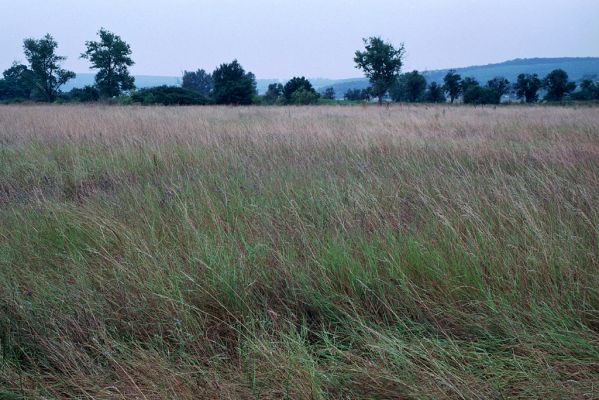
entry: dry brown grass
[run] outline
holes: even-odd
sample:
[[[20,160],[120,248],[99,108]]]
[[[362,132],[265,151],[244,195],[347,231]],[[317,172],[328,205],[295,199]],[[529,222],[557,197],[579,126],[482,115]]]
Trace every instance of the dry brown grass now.
[[[599,112],[594,107],[450,107],[446,106],[374,107],[186,107],[0,106],[0,345],[0,395],[60,398],[407,398],[598,397],[599,365]]]

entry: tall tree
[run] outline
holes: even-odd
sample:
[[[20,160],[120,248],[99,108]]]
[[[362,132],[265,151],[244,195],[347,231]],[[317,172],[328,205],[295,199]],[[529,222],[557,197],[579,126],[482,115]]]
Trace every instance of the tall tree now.
[[[543,87],[548,91],[544,99],[551,101],[562,101],[565,95],[570,93],[576,89],[576,84],[573,82],[569,82],[568,74],[564,70],[560,69],[556,69],[551,72],[544,78],[543,83]]]
[[[247,105],[253,103],[253,98],[256,94],[256,83],[254,74],[245,71],[238,61],[234,60],[233,62],[227,64],[225,63],[216,68],[212,74],[213,82],[213,95],[214,99],[217,104],[226,104]]]
[[[459,97],[462,92],[461,76],[454,70],[450,70],[443,79],[444,81],[443,89],[448,93],[451,103],[455,102],[455,99]]]
[[[29,38],[24,40],[24,53],[27,60],[30,64],[28,68],[27,79],[32,86],[32,90],[35,96],[46,101],[51,101],[55,100],[60,87],[68,81],[76,76],[74,72],[61,68],[60,64],[67,57],[55,55],[58,44],[50,34],[46,34],[43,38],[39,39]]]
[[[182,79],[182,87],[186,89],[197,91],[205,96],[209,96],[213,88],[213,82],[211,74],[202,69],[198,69],[197,71],[184,71]]]
[[[425,101],[433,103],[442,103],[446,102],[446,100],[443,89],[437,82],[431,82],[425,94]]]
[[[520,98],[524,98],[527,103],[532,103],[537,101],[538,97],[538,91],[542,85],[542,81],[539,79],[537,74],[520,74],[517,78],[514,88],[516,91],[516,95]]]
[[[130,56],[132,52],[129,45],[121,39],[121,37],[103,28],[102,27],[98,33],[100,41],[86,41],[86,51],[80,57],[89,60],[92,65],[91,69],[98,69],[95,79],[96,85],[99,90],[101,95],[105,97],[112,97],[120,95],[124,91],[130,90],[135,88],[134,79],[129,73],[128,67],[132,66],[134,63]]]
[[[354,59],[357,68],[361,69],[370,81],[372,94],[377,97],[379,104],[382,104],[384,96],[396,81],[401,70],[403,57],[405,53],[405,49],[402,43],[397,49],[391,44],[384,41],[379,37],[364,38],[365,51],[356,51]]]

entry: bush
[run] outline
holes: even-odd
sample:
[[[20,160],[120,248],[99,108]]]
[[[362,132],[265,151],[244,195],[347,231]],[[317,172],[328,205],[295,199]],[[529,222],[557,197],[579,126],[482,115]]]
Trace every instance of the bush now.
[[[317,102],[320,96],[314,89],[310,81],[304,77],[294,77],[285,84],[283,88],[283,96],[287,104],[300,104],[304,105],[309,104],[313,104]]]
[[[471,85],[464,93],[464,103],[469,104],[499,104],[501,96],[496,90],[487,87],[483,87],[476,85]]]
[[[205,105],[210,103],[209,99],[197,92],[179,87],[162,85],[164,86],[161,86],[143,89],[134,92],[131,96],[132,101],[144,105],[160,104],[165,105]]]
[[[100,96],[99,90],[92,86],[86,86],[82,88],[75,88],[68,92],[60,95],[60,100],[67,102],[94,102],[99,100]]]

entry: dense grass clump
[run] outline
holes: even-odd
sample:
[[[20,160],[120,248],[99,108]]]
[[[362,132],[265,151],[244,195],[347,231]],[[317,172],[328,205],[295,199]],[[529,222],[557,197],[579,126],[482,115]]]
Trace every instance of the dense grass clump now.
[[[5,106],[0,113],[0,396],[60,398],[419,398],[594,398],[599,397],[599,114],[596,109],[524,107],[489,108],[444,107],[188,108],[49,106]]]

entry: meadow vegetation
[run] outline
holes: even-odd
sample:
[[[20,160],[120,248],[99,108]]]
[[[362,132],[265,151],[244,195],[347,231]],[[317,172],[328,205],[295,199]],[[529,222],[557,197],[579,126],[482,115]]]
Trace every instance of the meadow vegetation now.
[[[417,105],[382,107],[148,107],[31,105],[0,107],[0,398],[256,398],[289,399],[360,398],[598,398],[599,394],[599,115],[596,108],[521,106],[486,108]]]

